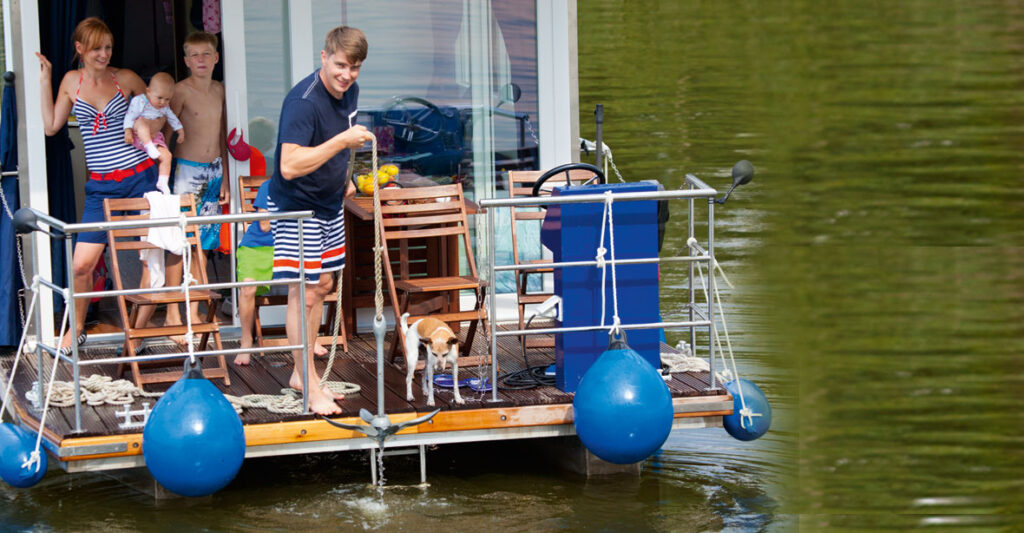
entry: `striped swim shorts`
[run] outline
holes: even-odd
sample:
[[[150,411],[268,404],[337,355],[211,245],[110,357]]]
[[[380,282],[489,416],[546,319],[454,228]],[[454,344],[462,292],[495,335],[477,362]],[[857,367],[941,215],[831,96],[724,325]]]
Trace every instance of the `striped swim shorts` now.
[[[321,274],[342,269],[345,263],[345,236],[344,213],[342,209],[335,218],[327,220],[315,217],[303,220],[303,247],[306,279],[307,283],[318,283]],[[299,275],[299,258],[298,219],[276,219],[271,221],[274,238],[273,271],[273,279],[297,279]],[[280,211],[272,199],[268,199],[268,211],[273,212]]]

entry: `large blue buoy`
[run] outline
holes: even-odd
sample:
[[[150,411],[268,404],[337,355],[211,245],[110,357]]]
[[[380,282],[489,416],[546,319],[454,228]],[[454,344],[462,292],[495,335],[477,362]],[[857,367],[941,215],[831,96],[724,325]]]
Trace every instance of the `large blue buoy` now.
[[[243,461],[246,447],[242,422],[232,406],[212,383],[203,377],[198,360],[194,364],[186,360],[185,373],[160,399],[152,410],[143,432],[143,454],[149,471],[162,486],[179,495],[194,497],[212,494],[227,485],[236,475]]]
[[[26,467],[21,466],[28,461],[36,446],[36,437],[19,426],[3,422],[0,426],[0,478],[9,485],[19,488],[29,488],[38,483],[46,474],[48,463],[47,455],[45,450],[40,449],[39,464]]]
[[[615,464],[629,464],[641,461],[653,454],[661,447],[670,434],[674,416],[671,394],[660,374],[638,353],[627,346],[624,333],[621,339],[613,339],[609,347],[584,374],[576,391],[573,404],[576,433],[588,450],[601,459]]]
[[[734,412],[727,416],[723,417],[723,426],[732,437],[742,441],[748,441],[756,439],[764,435],[770,427],[772,418],[771,407],[765,395],[757,385],[746,379],[740,379],[729,382],[725,386],[734,399]],[[740,386],[742,386],[742,398],[752,417],[743,416],[740,392]]]

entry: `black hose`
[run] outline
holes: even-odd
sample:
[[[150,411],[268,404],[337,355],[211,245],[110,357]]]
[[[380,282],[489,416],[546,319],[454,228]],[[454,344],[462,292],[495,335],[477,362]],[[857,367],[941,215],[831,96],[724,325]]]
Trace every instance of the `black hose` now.
[[[499,376],[499,389],[512,390],[524,390],[531,389],[541,386],[555,386],[555,377],[546,375],[548,365],[530,366],[526,353],[525,346],[523,350],[524,365],[524,369]],[[536,313],[527,320],[524,329],[528,329]]]

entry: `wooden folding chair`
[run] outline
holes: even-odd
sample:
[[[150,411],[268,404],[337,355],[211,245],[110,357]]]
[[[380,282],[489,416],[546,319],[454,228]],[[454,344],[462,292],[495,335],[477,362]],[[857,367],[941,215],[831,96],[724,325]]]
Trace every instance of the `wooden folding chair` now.
[[[383,261],[391,301],[398,304],[393,306],[396,323],[391,352],[393,360],[399,345],[405,345],[399,322],[402,313],[410,312],[409,324],[428,316],[444,321],[456,332],[461,321],[471,322],[459,354],[469,354],[479,322],[487,319],[483,303],[486,292],[486,283],[479,279],[469,235],[465,202],[461,184],[439,186],[410,188],[390,188],[380,190],[381,208],[381,229],[385,246]],[[412,275],[409,268],[410,242],[414,245],[425,243],[428,254],[426,275]],[[463,290],[474,290],[476,298],[472,310],[461,311],[459,293]],[[459,367],[483,364],[484,358],[474,357],[460,357]],[[466,275],[459,275],[459,248],[465,254]],[[394,251],[398,253],[397,263],[399,270],[396,277],[391,255]]]
[[[530,292],[527,287],[530,276],[540,277],[543,284],[544,274],[554,273],[552,268],[535,267],[515,271],[516,292],[520,331],[526,327],[526,305],[542,303],[554,294],[546,292]],[[542,206],[509,207],[511,220],[512,254],[514,264],[523,265],[552,262],[550,259],[523,260],[520,255],[518,232],[518,221],[542,221],[546,214],[546,208]],[[546,181],[538,192],[538,196],[549,196],[554,187],[567,186],[579,186],[594,179],[594,173],[585,169],[573,169],[562,175],[556,175]],[[545,171],[508,171],[510,197],[532,197],[532,190],[536,181]],[[554,337],[522,336],[521,343],[523,351],[529,348],[554,348]]]
[[[175,305],[185,302],[185,295],[179,291],[124,295],[117,296],[125,336],[124,353],[129,356],[136,356],[135,342],[150,338],[187,334],[188,325],[150,327],[143,325],[136,328],[135,323],[141,308],[160,304]],[[107,231],[115,290],[124,290],[118,251],[153,249],[158,248],[140,238],[147,236],[148,228]],[[216,349],[221,350],[222,346],[216,314],[220,301],[220,294],[206,290],[189,290],[190,302],[204,302],[207,307],[206,315],[198,322],[192,322],[192,332],[200,334],[199,351],[205,350],[209,339],[212,334]],[[113,199],[104,199],[104,213],[107,221],[148,219],[150,215],[137,213],[149,209],[149,202],[143,198]],[[142,373],[139,362],[131,362],[130,366],[135,383],[141,388],[146,384],[177,381],[182,374],[180,361],[145,364],[149,366],[158,365],[168,369],[163,371]],[[185,227],[186,239],[191,250],[191,271],[198,284],[207,284],[206,259],[200,244],[198,226],[190,224]],[[204,376],[211,379],[223,378],[225,385],[231,385],[224,356],[217,356],[217,366],[204,369]],[[191,217],[197,215],[193,194],[180,195],[182,213]]]
[[[285,327],[263,327],[260,318],[260,308],[267,306],[281,306],[287,304],[287,295],[260,295],[255,298],[254,323],[254,335],[257,346],[282,345],[287,343],[286,339],[266,339],[267,336],[280,336],[285,334]],[[257,208],[253,204],[260,186],[270,178],[266,176],[238,176],[238,185],[241,192],[241,207],[243,213],[257,212]],[[324,302],[327,308],[324,314],[325,320],[319,332],[318,342],[329,344],[333,338],[333,327],[337,305],[337,293],[335,284],[325,298]],[[340,322],[339,339],[344,352],[348,353],[347,332],[344,319]],[[249,223],[243,223],[242,228],[243,234],[248,227]]]

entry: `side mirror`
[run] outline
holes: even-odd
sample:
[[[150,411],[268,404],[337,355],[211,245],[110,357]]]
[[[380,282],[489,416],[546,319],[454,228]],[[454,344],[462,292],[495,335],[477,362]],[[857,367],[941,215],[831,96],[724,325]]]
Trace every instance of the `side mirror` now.
[[[744,185],[752,181],[754,174],[754,166],[747,160],[741,160],[733,166],[732,171],[733,184],[723,198],[714,201],[719,204],[725,203],[735,188],[741,185]]]

